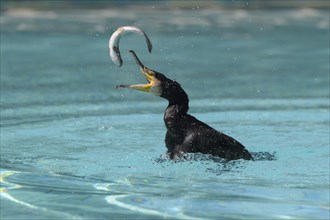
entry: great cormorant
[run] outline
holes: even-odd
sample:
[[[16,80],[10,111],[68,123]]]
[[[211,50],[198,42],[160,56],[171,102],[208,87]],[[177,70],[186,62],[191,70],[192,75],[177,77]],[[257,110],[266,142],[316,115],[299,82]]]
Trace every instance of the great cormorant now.
[[[164,114],[164,120],[167,130],[165,140],[168,155],[172,159],[180,158],[186,153],[197,153],[208,154],[229,160],[243,159],[247,160],[251,160],[252,156],[244,146],[233,138],[223,133],[216,130],[187,113],[189,108],[189,100],[187,95],[178,82],[175,81],[168,78],[164,75],[156,71],[149,69],[142,64],[136,55],[134,51],[130,50],[130,52],[133,56],[141,71],[147,80],[149,84],[125,85],[120,85],[115,88],[129,88],[145,92],[152,93],[168,100],[169,103]]]

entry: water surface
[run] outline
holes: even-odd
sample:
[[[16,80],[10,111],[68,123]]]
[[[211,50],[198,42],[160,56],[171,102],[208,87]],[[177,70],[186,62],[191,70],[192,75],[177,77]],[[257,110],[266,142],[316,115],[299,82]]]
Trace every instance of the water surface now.
[[[4,11],[1,17],[1,219],[23,219],[27,216],[32,219],[153,219],[157,218],[188,219],[329,219],[329,12],[325,10],[300,9],[271,11],[265,10],[248,11],[242,10],[131,10],[125,13],[112,9],[77,11]],[[205,158],[174,163],[165,158],[163,113],[168,103],[158,97],[133,91],[113,89],[115,85],[145,82],[128,51],[134,49],[144,64],[180,82],[190,97],[190,113],[215,128],[237,139],[253,152],[275,152],[277,160],[235,161],[225,164]],[[137,25],[147,32],[154,45],[153,54],[148,54],[143,38],[133,35],[122,38],[121,47],[124,63],[122,68],[116,68],[109,59],[107,45],[110,34],[121,25]]]

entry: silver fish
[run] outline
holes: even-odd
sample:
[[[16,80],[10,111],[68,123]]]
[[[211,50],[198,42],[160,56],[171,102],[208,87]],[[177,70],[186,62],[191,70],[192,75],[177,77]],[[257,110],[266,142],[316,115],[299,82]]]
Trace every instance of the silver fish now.
[[[145,37],[148,48],[149,53],[151,53],[152,49],[152,44],[150,40],[144,31],[136,27],[132,26],[121,26],[123,27],[119,27],[111,36],[109,40],[109,54],[111,58],[111,59],[117,66],[121,67],[123,62],[120,53],[119,47],[119,43],[121,36],[127,33],[135,33],[143,35]]]

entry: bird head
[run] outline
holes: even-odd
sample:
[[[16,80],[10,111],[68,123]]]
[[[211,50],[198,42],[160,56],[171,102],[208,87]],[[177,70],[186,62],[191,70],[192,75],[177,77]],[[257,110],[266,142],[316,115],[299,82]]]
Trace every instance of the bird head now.
[[[172,80],[168,78],[164,75],[163,74],[145,67],[141,62],[133,50],[128,51],[132,54],[136,62],[140,69],[142,74],[146,79],[148,83],[146,84],[124,85],[119,85],[115,87],[118,88],[128,88],[144,92],[152,93],[153,94],[164,98],[170,101],[171,101],[183,98],[183,99],[188,97],[187,96],[183,89],[181,87],[179,83],[174,80]]]

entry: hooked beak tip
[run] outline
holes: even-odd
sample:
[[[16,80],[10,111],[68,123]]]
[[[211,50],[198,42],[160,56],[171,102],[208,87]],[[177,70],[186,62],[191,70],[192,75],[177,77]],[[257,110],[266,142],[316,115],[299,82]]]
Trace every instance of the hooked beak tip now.
[[[114,87],[117,89],[122,88],[127,88],[129,86],[123,85],[118,85]]]

